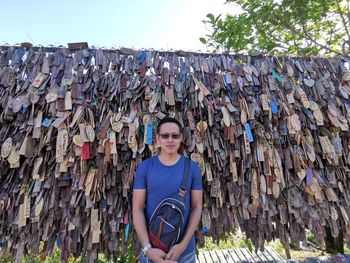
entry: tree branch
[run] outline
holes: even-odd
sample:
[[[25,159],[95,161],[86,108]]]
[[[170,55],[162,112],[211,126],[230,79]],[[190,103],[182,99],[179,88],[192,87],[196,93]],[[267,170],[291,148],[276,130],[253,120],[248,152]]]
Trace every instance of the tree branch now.
[[[326,42],[329,47],[332,41],[333,37],[333,36],[336,31],[334,27],[332,27],[329,34],[328,34],[329,36],[327,40],[326,41]],[[328,22],[329,27],[331,23],[328,21]]]
[[[345,1],[347,2],[346,6],[347,4],[347,13],[348,21],[350,21],[350,5],[349,0]]]
[[[318,46],[332,53],[334,53],[338,55],[343,56],[343,54],[328,47],[318,42],[309,35],[305,27],[305,23],[302,23],[303,34],[306,39],[308,39],[317,46]],[[293,28],[280,17],[273,13],[274,16],[281,21],[281,23],[293,33],[296,34],[298,33],[296,29],[294,28]]]
[[[348,40],[350,40],[350,35],[346,21],[344,16],[341,10],[341,9],[340,5],[338,1],[336,1],[337,3],[337,8],[338,12],[337,12],[340,16],[344,27],[348,37]]]
[[[305,25],[304,23],[302,26],[304,35],[313,43],[318,46],[322,48],[338,55],[342,56],[345,55],[328,47],[318,42],[311,37],[306,30]]]
[[[288,44],[287,43],[278,39],[274,36],[272,31],[271,31],[266,27],[258,27],[258,24],[256,24],[258,31],[262,31],[268,34],[266,35],[276,43],[276,45],[277,45],[282,48],[286,50],[288,50],[288,47],[287,46],[283,46],[284,44]]]
[[[254,15],[252,16],[251,16],[258,31],[266,32],[271,39],[275,42],[277,46],[283,49],[288,50],[288,47],[282,45],[287,44],[287,43],[280,40],[276,38],[273,34],[269,29],[268,27],[262,26],[258,26],[262,24],[258,23],[257,18],[256,20]],[[252,13],[247,8],[243,8],[242,6],[242,9],[248,13]]]
[[[241,0],[226,0],[226,3],[231,2],[239,4],[243,11],[243,16],[236,21],[237,25],[241,27],[241,23],[249,23],[242,27],[245,31],[239,29],[235,31],[239,36],[245,35],[242,39],[235,41],[231,34],[224,33],[231,28],[221,28],[213,32],[211,37],[213,42],[219,43],[219,45],[228,47],[229,43],[234,48],[241,48],[246,49],[250,47],[273,52],[288,50],[294,52],[302,52],[312,54],[319,52],[325,53],[329,55],[346,56],[346,52],[342,51],[339,44],[343,41],[350,44],[350,30],[347,25],[350,25],[350,0],[337,0],[335,6],[326,0],[317,1],[316,5],[305,3],[301,5],[293,2],[267,1]],[[255,38],[249,35],[250,30],[253,30],[252,35],[259,38]],[[218,37],[213,35],[219,35],[219,41],[213,39]],[[215,21],[212,26],[216,25]]]

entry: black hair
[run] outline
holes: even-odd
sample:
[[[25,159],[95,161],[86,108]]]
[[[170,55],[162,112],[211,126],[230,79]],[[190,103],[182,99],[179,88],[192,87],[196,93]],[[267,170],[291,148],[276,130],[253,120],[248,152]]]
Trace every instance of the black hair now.
[[[159,134],[161,125],[165,124],[166,123],[175,123],[179,128],[180,134],[182,131],[182,126],[179,121],[174,118],[168,117],[164,117],[163,120],[162,118],[158,124],[157,129],[157,134]]]

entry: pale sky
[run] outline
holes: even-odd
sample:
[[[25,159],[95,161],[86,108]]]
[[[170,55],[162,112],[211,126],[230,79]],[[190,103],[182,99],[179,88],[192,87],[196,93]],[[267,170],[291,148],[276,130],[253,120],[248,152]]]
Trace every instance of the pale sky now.
[[[219,14],[233,13],[235,8],[231,5],[224,4],[224,0],[156,0],[150,1],[122,0],[102,0],[98,1],[88,0],[45,0],[0,0],[1,11],[0,20],[0,45],[8,44],[12,45],[23,42],[30,42],[36,45],[53,46],[65,45],[69,42],[88,42],[89,46],[109,48],[116,48],[125,47],[137,49],[154,49],[194,51],[207,51],[206,46],[200,42],[199,38],[207,34],[209,29],[202,22],[208,13]]]

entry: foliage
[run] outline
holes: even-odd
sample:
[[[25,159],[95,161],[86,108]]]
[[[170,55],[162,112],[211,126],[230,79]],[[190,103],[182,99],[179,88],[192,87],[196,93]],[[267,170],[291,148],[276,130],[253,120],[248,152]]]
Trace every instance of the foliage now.
[[[133,263],[137,261],[137,255],[135,255],[134,249],[133,245],[136,238],[134,234],[129,235],[127,249],[125,253],[120,253],[118,258],[108,258],[103,254],[99,254],[95,262],[100,263],[116,262],[125,263]],[[59,247],[55,245],[52,255],[46,257],[44,262],[51,263],[61,263],[61,251]],[[22,260],[23,263],[38,263],[43,262],[40,257],[40,254],[30,254],[23,257]],[[15,258],[11,255],[5,251],[1,257],[1,250],[0,253],[0,259],[1,263],[6,263],[15,262]],[[80,263],[87,262],[87,258],[85,254],[75,259],[71,254],[68,259],[68,263]],[[41,243],[40,248],[41,250],[43,247],[43,243]]]
[[[56,245],[51,256],[46,257],[46,258],[45,262],[56,263],[60,263],[61,261],[60,251],[58,247]],[[22,258],[22,262],[29,263],[37,263],[44,262],[40,259],[40,255],[38,254],[28,254],[30,255],[26,255]],[[15,262],[15,257],[5,251],[4,252],[4,253],[0,259],[2,263],[6,263]],[[70,262],[74,262],[73,259],[73,257],[71,257],[69,261]]]
[[[280,241],[276,241],[268,242],[266,240],[265,245],[266,246],[271,246],[278,254],[284,258],[286,258],[285,251],[285,249],[283,245]]]
[[[226,0],[226,4],[241,9],[241,13],[234,15],[228,14],[225,18],[220,15],[208,14],[207,19],[204,23],[212,29],[211,33],[199,39],[200,41],[220,52],[225,51],[240,53],[247,53],[248,50],[253,53],[267,53],[276,55],[284,53],[296,55],[327,55],[331,56],[340,55],[349,56],[349,51],[350,35],[349,31],[350,25],[350,13],[349,0],[314,0],[310,1],[300,0]]]
[[[219,243],[217,244],[213,243],[210,237],[205,237],[205,246],[201,250],[208,251],[220,249],[225,249],[242,248],[246,248],[250,251],[254,250],[253,249],[253,245],[250,240],[245,237],[245,236],[241,234],[236,234],[233,230],[229,235],[221,237]]]

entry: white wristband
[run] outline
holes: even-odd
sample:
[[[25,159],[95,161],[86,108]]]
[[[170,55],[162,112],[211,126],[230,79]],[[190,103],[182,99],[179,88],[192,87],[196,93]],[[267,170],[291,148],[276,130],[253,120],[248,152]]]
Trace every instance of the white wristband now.
[[[148,243],[141,248],[142,253],[146,256],[147,251],[151,248],[152,248],[152,245],[149,243]]]

